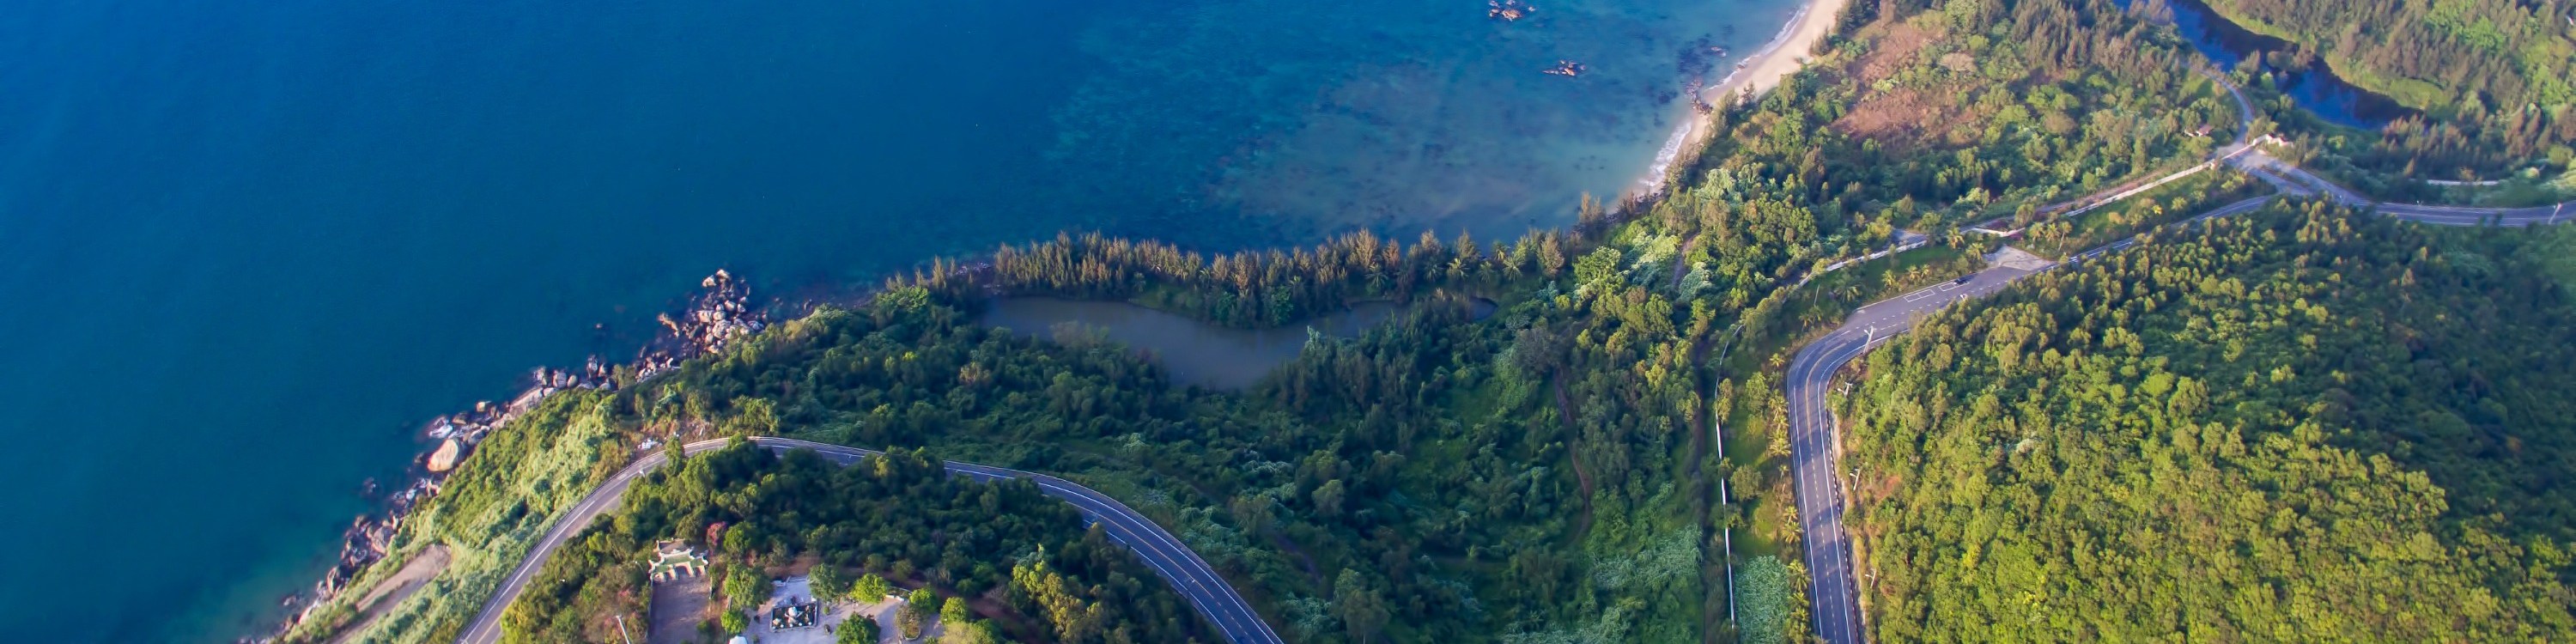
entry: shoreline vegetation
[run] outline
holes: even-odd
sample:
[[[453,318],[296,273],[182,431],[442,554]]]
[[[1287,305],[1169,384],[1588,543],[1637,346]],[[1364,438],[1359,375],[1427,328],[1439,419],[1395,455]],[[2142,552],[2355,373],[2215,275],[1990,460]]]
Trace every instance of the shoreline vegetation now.
[[[1300,248],[1206,254],[1163,243],[1074,233],[968,260],[938,259],[859,298],[768,306],[785,321],[773,324],[720,272],[642,364],[539,372],[536,387],[500,411],[460,415],[475,450],[454,450],[431,493],[364,531],[363,556],[277,639],[318,642],[354,624],[351,601],[428,547],[446,547],[449,568],[397,606],[371,609],[360,642],[448,642],[553,515],[648,446],[695,437],[757,434],[920,450],[1064,476],[1122,499],[1186,540],[1294,641],[1618,641],[1635,638],[1767,642],[1805,628],[1807,590],[1788,478],[1780,351],[1860,298],[1962,271],[1987,243],[1957,234],[1959,227],[2126,181],[2211,149],[2193,130],[2234,123],[2234,111],[2190,70],[2190,54],[2107,0],[1956,3],[1934,8],[1815,0],[1712,92],[1763,98],[1711,104],[1665,169],[1671,188],[1628,196],[1614,209],[1586,198],[1571,226],[1490,242],[1425,234],[1411,244],[1361,231]],[[1421,307],[1353,338],[1321,340],[1246,392],[1182,387],[1130,350],[1097,340],[1024,338],[977,324],[974,309],[998,294],[1128,301],[1226,327],[1279,327],[1362,300],[1464,300],[1447,294],[1491,298],[1500,310],[1481,318],[1462,305]],[[877,575],[994,579],[993,618],[1042,632],[1081,632],[1075,612],[1013,610],[1014,587],[961,562],[846,562]],[[1797,287],[1830,263],[1887,247],[1917,230],[1932,243],[1896,262]],[[582,598],[584,584],[557,584],[536,600],[557,624],[635,608]],[[782,561],[832,540],[780,532],[765,537],[761,554]],[[593,526],[606,558],[648,538],[610,520]],[[1738,588],[1732,563],[1762,561],[1758,586]],[[1739,625],[1737,613],[1777,622]]]
[[[1713,133],[1711,115],[1717,108],[1754,100],[1787,77],[1803,68],[1819,45],[1832,35],[1851,0],[1805,0],[1768,42],[1739,61],[1719,82],[1696,92],[1689,98],[1694,115],[1677,128],[1659,150],[1646,176],[1639,180],[1636,198],[1656,197],[1677,178],[1674,174],[1695,164],[1695,151],[1702,148]]]

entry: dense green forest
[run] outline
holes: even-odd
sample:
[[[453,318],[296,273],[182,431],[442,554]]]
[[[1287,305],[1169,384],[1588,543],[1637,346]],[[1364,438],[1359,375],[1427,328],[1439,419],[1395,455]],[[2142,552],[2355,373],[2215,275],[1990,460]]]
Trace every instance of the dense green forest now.
[[[605,516],[552,557],[504,619],[504,642],[619,642],[615,614],[645,624],[643,601],[651,596],[645,565],[659,539],[705,540],[709,526],[724,525],[713,547],[728,611],[743,612],[769,596],[769,579],[789,569],[809,569],[818,581],[867,575],[958,599],[996,621],[947,620],[943,643],[997,642],[1000,630],[1021,641],[1092,642],[1175,642],[1206,639],[1191,608],[1128,552],[1097,529],[1086,529],[1080,513],[1024,481],[985,483],[947,475],[937,458],[922,452],[895,452],[841,468],[806,450],[783,455],[742,443],[655,470],[630,488],[619,511]],[[939,606],[933,601],[914,600],[909,606]]]
[[[2570,543],[2576,543],[2576,504],[2563,492],[2576,460],[2576,309],[2569,287],[2535,258],[2569,253],[2569,239],[2495,230],[2431,231],[2322,205],[2279,205],[2203,232],[2179,233],[2078,268],[2041,275],[1990,300],[1951,311],[1865,358],[1866,375],[1845,401],[1860,520],[1877,637],[1890,641],[2048,641],[2186,636],[2211,640],[2400,641],[2566,641],[2576,636]]]

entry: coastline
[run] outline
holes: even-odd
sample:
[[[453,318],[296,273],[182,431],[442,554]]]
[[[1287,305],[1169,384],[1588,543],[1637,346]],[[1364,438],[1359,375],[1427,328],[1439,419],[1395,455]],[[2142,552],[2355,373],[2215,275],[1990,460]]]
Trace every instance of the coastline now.
[[[1733,103],[1738,95],[1759,96],[1775,86],[1788,75],[1802,69],[1810,57],[1809,52],[1830,33],[1851,0],[1807,0],[1784,23],[1777,33],[1759,49],[1741,59],[1719,82],[1691,96],[1693,115],[1677,127],[1657,154],[1646,175],[1638,180],[1635,194],[1640,197],[1652,197],[1662,193],[1676,167],[1684,163],[1683,152],[1709,137],[1710,106],[1720,109]]]
[[[550,394],[567,389],[616,389],[647,381],[691,358],[720,351],[730,340],[756,333],[774,320],[798,319],[822,306],[864,306],[876,289],[832,284],[809,284],[759,307],[751,307],[748,286],[721,269],[702,285],[709,291],[692,298],[676,319],[666,313],[660,321],[666,328],[639,350],[634,360],[621,366],[595,357],[579,370],[536,368],[528,387],[507,401],[480,403],[471,411],[433,418],[422,431],[429,448],[415,455],[405,485],[380,502],[377,510],[355,517],[342,536],[342,547],[332,566],[309,589],[284,597],[279,606],[288,614],[261,631],[241,636],[235,642],[272,642],[292,636],[340,641],[371,627],[375,611],[350,604],[372,604],[355,595],[386,594],[385,566],[402,567],[414,553],[395,551],[390,540],[412,512],[438,494],[447,474],[472,452],[483,436],[530,410]],[[1712,135],[1709,106],[1731,105],[1739,94],[1756,98],[1808,63],[1812,49],[1828,35],[1851,0],[1805,0],[1761,47],[1737,60],[1717,83],[1689,93],[1692,111],[1661,147],[1632,195],[1638,199],[1660,195],[1674,170],[1696,159],[1694,148]],[[988,255],[931,262],[931,272],[976,273],[990,268]],[[337,617],[337,623],[313,624],[321,630],[297,632],[318,617]],[[334,608],[357,608],[353,615],[325,615],[322,611]],[[1613,213],[1634,202],[1623,198],[1610,207]],[[400,589],[397,602],[411,594]]]
[[[307,590],[291,593],[280,602],[285,615],[233,640],[237,644],[266,644],[283,641],[340,643],[365,632],[379,612],[409,598],[418,585],[440,574],[451,555],[443,545],[431,545],[439,561],[418,571],[411,565],[424,552],[395,549],[392,538],[410,516],[439,494],[446,479],[489,433],[532,410],[547,397],[567,389],[615,390],[646,383],[692,359],[719,353],[736,341],[759,334],[778,321],[801,319],[825,307],[856,309],[870,305],[879,289],[871,284],[809,284],[755,305],[749,281],[720,268],[706,278],[678,311],[658,315],[662,328],[625,363],[611,363],[594,354],[580,370],[537,367],[532,371],[531,384],[506,402],[479,401],[471,410],[432,418],[420,433],[430,447],[414,456],[403,489],[388,495],[373,510],[354,518],[333,565]],[[934,258],[911,269],[916,278],[926,271],[980,279],[992,266],[990,253],[954,259]],[[324,613],[335,608],[351,611],[340,616]],[[311,622],[320,630],[297,630]],[[348,592],[362,585],[368,592],[355,594]]]

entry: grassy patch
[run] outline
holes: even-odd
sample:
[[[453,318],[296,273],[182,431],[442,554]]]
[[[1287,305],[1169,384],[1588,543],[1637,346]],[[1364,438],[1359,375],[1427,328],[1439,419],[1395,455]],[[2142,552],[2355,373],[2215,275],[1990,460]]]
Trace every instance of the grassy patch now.
[[[1765,555],[1749,558],[1745,565],[1739,568],[1738,581],[1739,606],[1737,613],[1742,642],[1746,644],[1775,644],[1789,641],[1789,635],[1803,628],[1803,621],[1794,618],[1803,602],[1799,574],[1778,557]]]
[[[534,410],[494,431],[449,481],[443,494],[399,528],[393,545],[400,554],[368,569],[366,577],[379,579],[399,569],[403,560],[434,542],[447,544],[455,555],[449,566],[406,599],[385,609],[353,642],[412,643],[453,640],[556,516],[634,456],[622,440],[602,393],[577,389],[552,396]],[[325,628],[295,630],[285,641],[313,643],[331,634]],[[339,611],[365,594],[361,591],[340,593],[327,610]]]

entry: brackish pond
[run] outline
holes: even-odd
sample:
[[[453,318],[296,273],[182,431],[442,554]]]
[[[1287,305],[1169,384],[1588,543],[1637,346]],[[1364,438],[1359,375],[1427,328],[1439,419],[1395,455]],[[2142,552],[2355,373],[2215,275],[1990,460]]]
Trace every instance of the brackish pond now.
[[[2299,107],[2333,123],[2374,131],[2394,120],[2408,116],[2412,111],[2387,97],[2359,88],[2340,78],[2321,61],[2299,70],[2276,70],[2281,88]],[[2233,23],[2197,0],[2166,0],[2173,24],[2193,47],[2223,69],[2234,69],[2242,60],[2276,52],[2291,52],[2297,49],[2293,43],[2253,32]]]
[[[1178,382],[1215,389],[1243,389],[1297,356],[1314,335],[1343,338],[1353,337],[1419,305],[1382,301],[1360,302],[1345,310],[1300,323],[1269,329],[1245,329],[1220,326],[1126,302],[1072,300],[1044,297],[1016,297],[996,300],[981,319],[985,324],[1005,328],[1022,335],[1052,339],[1069,338],[1071,334],[1096,333],[1107,340],[1152,353]],[[1473,300],[1474,316],[1481,319],[1496,310],[1493,302]]]

